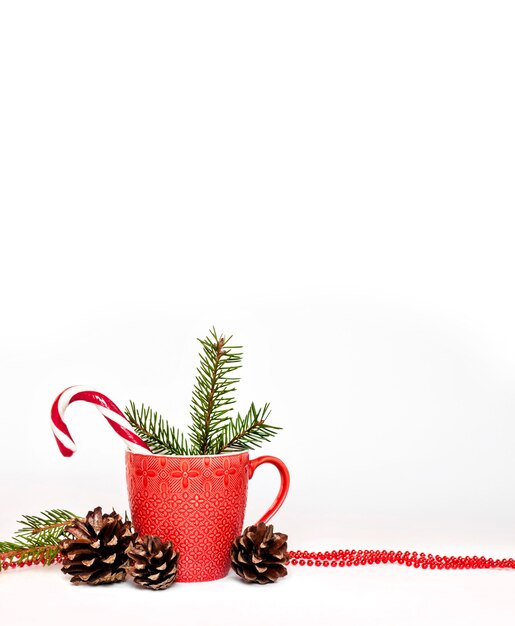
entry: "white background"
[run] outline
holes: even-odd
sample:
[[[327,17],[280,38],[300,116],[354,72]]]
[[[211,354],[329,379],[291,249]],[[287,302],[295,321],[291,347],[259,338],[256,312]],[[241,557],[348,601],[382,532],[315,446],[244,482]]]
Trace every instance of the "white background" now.
[[[246,347],[237,407],[271,401],[273,422],[285,428],[263,451],[280,456],[292,470],[291,494],[273,523],[290,537],[291,549],[373,548],[508,557],[515,553],[514,460],[515,365],[514,226],[514,12],[512,2],[483,1],[383,2],[196,2],[35,2],[6,0],[0,4],[0,299],[1,446],[0,537],[8,539],[20,515],[60,506],[82,513],[97,505],[126,509],[122,444],[92,407],[73,405],[67,416],[79,451],[70,460],[60,457],[47,421],[55,395],[71,384],[91,384],[121,404],[145,401],[185,429],[198,349],[195,340],[214,324]],[[176,586],[161,594],[141,591],[128,584],[102,588],[73,588],[59,571],[32,568],[0,575],[1,622],[7,624],[90,624],[109,619],[127,623],[302,623],[387,625],[513,623],[515,571],[440,572],[387,566],[340,570],[291,569],[288,578],[271,587],[245,586],[233,576],[219,582]],[[254,521],[268,505],[278,482],[273,468],[260,468],[251,484],[247,521]]]

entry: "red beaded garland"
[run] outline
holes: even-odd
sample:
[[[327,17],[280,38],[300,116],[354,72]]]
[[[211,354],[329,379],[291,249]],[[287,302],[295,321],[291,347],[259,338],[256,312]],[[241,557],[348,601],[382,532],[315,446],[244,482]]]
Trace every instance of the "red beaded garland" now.
[[[10,568],[13,569],[17,568],[30,567],[33,565],[43,565],[47,563],[43,555],[39,558],[23,559],[21,555],[17,553],[14,556],[6,557],[2,560],[2,556],[0,553],[0,569],[6,570]],[[61,563],[62,561],[62,556],[59,552],[48,564]]]
[[[399,551],[373,550],[350,550],[346,549],[322,552],[289,551],[290,565],[304,565],[320,567],[353,566],[386,563],[396,563],[410,567],[426,569],[515,569],[515,562],[514,558],[496,559],[475,556],[469,557],[442,556],[408,551],[403,552]]]
[[[338,567],[378,564],[385,563],[395,563],[418,569],[447,569],[515,569],[515,559],[511,558],[497,559],[475,556],[444,556],[407,551],[365,550],[339,550],[321,552],[289,551],[289,565],[324,567]],[[0,562],[0,567],[4,570],[47,563],[43,557],[24,561],[19,554],[15,555],[17,560],[6,559]],[[49,563],[62,563],[62,556],[59,552]]]

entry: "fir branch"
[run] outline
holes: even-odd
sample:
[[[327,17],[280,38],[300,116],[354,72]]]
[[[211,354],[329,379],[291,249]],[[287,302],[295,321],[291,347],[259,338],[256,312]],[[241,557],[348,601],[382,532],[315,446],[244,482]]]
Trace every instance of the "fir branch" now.
[[[18,544],[9,542],[0,542],[0,562],[11,562],[22,563],[38,559],[43,561],[45,565],[49,565],[60,552],[60,544],[52,543],[27,547],[19,546]]]
[[[137,409],[134,402],[130,400],[130,407],[126,407],[124,412],[129,422],[133,427],[137,433],[148,445],[154,454],[180,455],[189,455],[189,447],[188,442],[184,435],[177,429],[173,427],[160,415],[149,407],[145,407],[142,403],[141,409]]]
[[[269,403],[266,403],[263,408],[257,410],[253,402],[244,418],[239,413],[234,421],[232,420],[225,426],[218,440],[216,453],[228,452],[254,449],[261,446],[264,441],[269,441],[282,428],[267,424],[266,421],[270,414]]]
[[[19,520],[20,528],[14,532],[16,537],[24,537],[50,531],[61,533],[63,527],[73,522],[78,517],[69,511],[62,509],[54,509],[44,512],[37,516],[30,516],[26,515],[22,516],[22,520]]]
[[[230,376],[233,372],[241,367],[242,352],[240,352],[241,346],[229,346],[231,337],[218,336],[214,327],[205,339],[198,339],[202,347],[202,351],[199,355],[200,360],[190,408],[192,423],[189,430],[192,443],[192,454],[209,454],[216,453],[216,444],[229,419],[228,415],[235,401],[231,394],[236,390],[236,384],[241,379]]]
[[[19,521],[20,527],[15,532],[12,540],[0,542],[0,561],[10,561],[23,562],[36,559],[43,559],[47,565],[59,554],[61,540],[72,536],[66,531],[66,527],[79,517],[69,511],[62,509],[54,509],[49,511],[45,511],[37,516],[22,516],[23,519]]]

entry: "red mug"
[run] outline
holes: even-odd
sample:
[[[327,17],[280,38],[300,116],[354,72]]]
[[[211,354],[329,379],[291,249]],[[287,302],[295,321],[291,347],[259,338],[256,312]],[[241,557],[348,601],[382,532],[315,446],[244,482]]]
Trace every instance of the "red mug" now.
[[[219,455],[189,456],[144,455],[126,451],[126,474],[132,521],[135,530],[142,535],[150,534],[159,536],[164,540],[171,540],[179,554],[177,582],[200,582],[214,580],[225,577],[230,570],[230,548],[234,538],[241,534],[246,506],[248,482],[257,467],[264,463],[270,463],[279,469],[281,481],[279,492],[271,506],[258,521],[267,522],[277,511],[283,503],[289,488],[289,473],[284,463],[276,457],[264,456],[251,460],[247,451]]]

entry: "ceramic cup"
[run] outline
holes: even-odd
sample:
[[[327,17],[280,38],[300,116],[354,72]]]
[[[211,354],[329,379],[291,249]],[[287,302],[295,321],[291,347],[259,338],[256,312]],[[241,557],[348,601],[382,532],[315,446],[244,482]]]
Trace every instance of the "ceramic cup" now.
[[[270,508],[258,521],[268,522],[281,506],[287,494],[289,486],[289,473],[283,462],[276,457],[262,456],[250,461],[248,452],[201,456],[174,456],[138,454],[126,451],[126,473],[130,506],[133,524],[137,533],[158,535],[164,540],[171,540],[179,554],[177,582],[202,582],[225,577],[230,570],[230,547],[235,537],[241,534],[246,506],[248,482],[257,467],[264,463],[270,463],[279,469],[281,481],[279,492]]]

